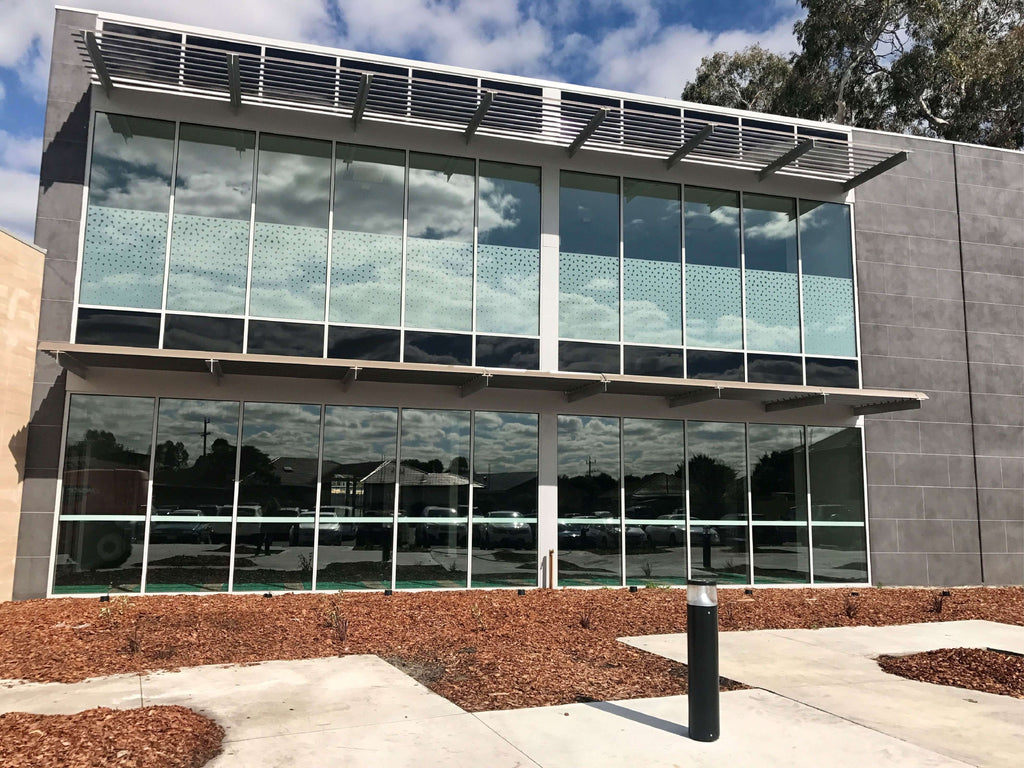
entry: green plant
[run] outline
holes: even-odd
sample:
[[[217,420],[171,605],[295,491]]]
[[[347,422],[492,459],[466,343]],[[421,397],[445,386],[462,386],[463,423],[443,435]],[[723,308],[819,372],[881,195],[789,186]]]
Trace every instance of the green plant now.
[[[860,609],[860,604],[858,599],[849,595],[845,597],[844,608],[844,613],[849,618],[855,618]]]
[[[930,606],[927,610],[932,613],[941,614],[944,607],[945,594],[939,593],[932,595]]]
[[[349,622],[342,610],[340,595],[336,597],[326,598],[322,614],[325,625],[332,633],[339,655],[341,655],[347,640]]]
[[[593,622],[593,609],[589,608],[584,611],[581,617],[579,622],[581,627],[584,629],[591,629]]]
[[[642,566],[641,569],[644,575],[648,579],[652,578],[653,571],[653,567],[649,561],[645,561]]]
[[[298,559],[299,568],[302,580],[310,580],[313,572],[313,558],[311,554],[299,554]]]
[[[482,616],[482,612],[479,607],[475,602],[471,607],[471,613],[473,617],[477,624],[477,631],[483,631],[485,628]]]

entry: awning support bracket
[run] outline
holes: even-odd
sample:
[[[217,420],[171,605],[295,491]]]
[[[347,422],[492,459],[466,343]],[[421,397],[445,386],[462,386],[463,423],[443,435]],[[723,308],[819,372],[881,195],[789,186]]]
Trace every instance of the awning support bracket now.
[[[54,356],[58,364],[66,370],[83,379],[87,379],[91,370],[88,367],[66,352],[61,352],[57,351]]]
[[[492,374],[485,372],[481,374],[473,377],[459,386],[459,396],[463,398],[470,396],[488,387],[489,387]]]
[[[676,408],[709,401],[714,400],[722,399],[722,387],[716,386],[712,388],[700,390],[682,395],[667,398],[668,408]]]
[[[883,401],[851,407],[854,415],[867,415],[885,413],[904,410],[914,410],[922,408],[922,401],[916,398],[912,399]]]
[[[815,147],[815,140],[808,138],[802,140],[794,147],[779,157],[757,172],[758,180],[763,181],[769,176],[780,170],[784,167],[792,163]]]
[[[801,396],[766,402],[764,405],[764,411],[770,412],[822,405],[827,403],[828,396],[825,392],[816,394]]]
[[[358,375],[361,368],[353,366],[347,369],[341,380],[341,387],[343,391],[348,392],[352,386],[358,379]]]
[[[96,74],[108,97],[114,87],[111,77],[102,56],[102,54],[94,31],[84,31],[84,39],[89,56]]]
[[[858,174],[844,183],[842,187],[845,192],[885,172],[909,159],[909,152],[904,150],[899,152]]]
[[[575,402],[597,395],[605,393],[608,388],[609,381],[602,377],[602,379],[565,392],[566,400],[571,403]]]
[[[707,124],[681,146],[665,161],[666,169],[670,169],[693,151],[710,136],[714,133],[715,128],[715,124]]]
[[[570,158],[574,156],[588,139],[595,133],[606,117],[608,113],[608,108],[600,108],[592,117],[569,146],[567,151]]]
[[[488,90],[483,92],[480,102],[465,131],[464,135],[465,143],[469,144],[474,135],[482,123],[495,98],[496,92],[492,90]]]
[[[367,104],[369,92],[373,79],[373,75],[369,73],[361,73],[359,88],[353,108],[352,119],[352,123],[353,131],[357,129],[365,111]]]
[[[223,377],[223,373],[220,361],[216,359],[207,359],[206,361],[207,368],[209,372],[216,380],[216,384],[219,386]]]

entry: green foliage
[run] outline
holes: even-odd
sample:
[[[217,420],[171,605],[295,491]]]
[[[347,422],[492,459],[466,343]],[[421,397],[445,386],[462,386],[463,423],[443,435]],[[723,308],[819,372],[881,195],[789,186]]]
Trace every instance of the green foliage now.
[[[718,53],[704,58],[693,81],[686,85],[683,98],[715,105],[764,111],[817,120],[829,120],[857,127],[896,131],[1009,148],[1024,147],[1024,89],[1020,72],[1024,51],[1024,0],[799,0],[808,15],[793,28],[801,49],[787,59],[755,46],[736,53]]]

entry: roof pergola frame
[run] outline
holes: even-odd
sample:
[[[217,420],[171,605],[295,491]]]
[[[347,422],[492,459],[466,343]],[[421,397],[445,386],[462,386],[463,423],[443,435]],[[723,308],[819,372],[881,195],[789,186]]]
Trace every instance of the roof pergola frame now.
[[[76,30],[81,55],[96,84],[107,90],[124,89],[224,101],[236,109],[251,105],[349,118],[354,131],[366,120],[434,131],[458,131],[468,142],[477,136],[562,147],[573,157],[580,149],[658,160],[670,168],[681,162],[751,171],[765,179],[775,173],[837,184],[846,191],[903,161],[907,154],[852,141],[848,127],[813,126],[723,113],[716,122],[714,108],[613,93],[582,98],[569,87],[543,82],[501,82],[501,76],[467,71],[456,76],[448,69],[335,49],[303,46],[290,51],[289,44],[271,40],[261,44],[207,31],[190,32],[149,21],[133,34],[119,20],[119,30]],[[802,151],[799,164],[790,152]],[[781,148],[793,147],[780,158]]]

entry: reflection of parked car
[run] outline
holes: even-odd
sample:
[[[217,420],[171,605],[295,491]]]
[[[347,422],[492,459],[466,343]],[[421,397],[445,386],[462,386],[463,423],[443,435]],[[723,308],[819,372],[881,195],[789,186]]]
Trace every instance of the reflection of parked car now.
[[[494,544],[505,543],[510,540],[514,543],[527,547],[533,545],[533,531],[528,523],[521,520],[524,516],[520,512],[508,510],[499,510],[486,513],[479,513],[474,516],[475,521],[492,519],[496,521],[483,522],[476,526],[474,534],[480,546],[488,547]]]
[[[666,514],[658,517],[659,520],[672,521],[679,521],[678,524],[667,524],[663,525],[651,524],[646,527],[646,534],[653,546],[677,546],[686,541],[685,514]]]
[[[465,545],[467,538],[466,524],[441,522],[425,522],[416,526],[416,544],[422,546],[433,544],[454,544],[458,546]],[[425,506],[420,515],[426,518],[465,518],[465,513],[449,507],[431,506]]]
[[[319,527],[319,544],[336,545],[342,543],[343,539],[351,538],[355,535],[356,525],[349,522],[343,522],[344,518],[352,516],[354,510],[349,506],[327,506],[321,508]],[[290,546],[305,545],[312,545],[315,520],[315,513],[311,511],[299,512],[299,522],[292,525],[289,531],[289,542]]]
[[[260,520],[249,522],[250,518],[257,518],[261,516],[261,511],[259,505],[240,505],[238,509],[237,542],[248,540],[254,543],[260,540]],[[231,522],[226,520],[221,522],[215,522],[210,524],[212,540],[225,543],[230,540],[231,532]],[[232,514],[232,508],[229,504],[220,508],[219,516],[230,518]]]
[[[150,543],[210,543],[212,539],[212,524],[202,521],[203,513],[198,509],[159,510],[152,517],[150,531]],[[188,520],[175,519],[171,521],[165,521],[161,519],[166,517],[177,518],[195,518]]]

